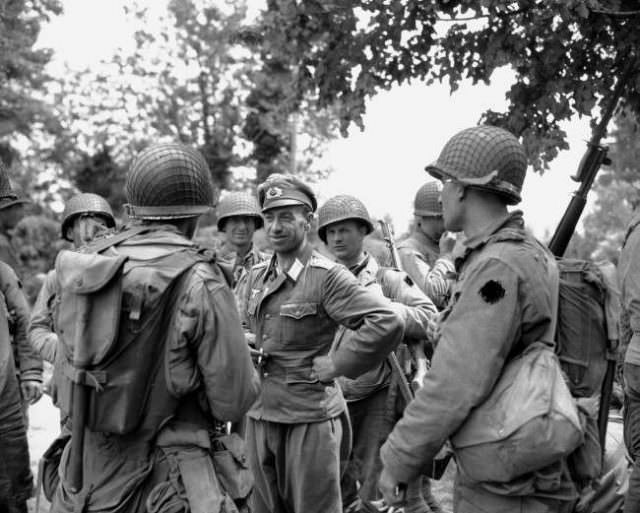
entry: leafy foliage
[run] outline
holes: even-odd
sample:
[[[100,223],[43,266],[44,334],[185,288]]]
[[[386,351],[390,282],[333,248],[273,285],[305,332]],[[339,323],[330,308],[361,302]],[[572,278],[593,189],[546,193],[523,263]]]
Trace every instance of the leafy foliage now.
[[[48,217],[41,215],[24,217],[17,225],[12,236],[12,246],[16,249],[19,260],[21,264],[20,275],[23,281],[23,285],[29,299],[33,304],[42,283],[43,274],[53,268],[57,253],[62,249],[69,247],[69,243],[60,238],[60,224]]]
[[[640,134],[638,124],[639,116],[627,111],[616,117],[616,128],[612,131],[613,141],[609,152],[612,164],[601,171],[592,192],[596,195],[594,209],[584,218],[584,233],[581,251],[583,256],[610,260],[616,262],[623,242],[626,229],[634,211],[640,204]]]
[[[521,137],[534,167],[541,171],[567,144],[560,124],[573,114],[590,115],[594,109],[605,104],[618,76],[640,46],[640,11],[633,0],[554,0],[550,1],[520,0],[506,2],[495,0],[384,1],[380,0],[328,1],[270,0],[268,13],[256,31],[264,33],[265,54],[277,56],[284,51],[295,55],[299,64],[294,85],[298,99],[312,97],[320,108],[338,104],[342,131],[352,123],[361,127],[366,99],[383,89],[412,80],[447,81],[453,92],[464,79],[488,84],[495,69],[509,65],[515,73],[515,80],[507,94],[508,108],[504,113],[487,111],[480,121],[505,127]],[[640,112],[640,65],[624,95],[624,103],[635,112]]]
[[[41,90],[49,79],[44,69],[51,57],[51,51],[47,49],[34,49],[41,25],[52,16],[61,12],[61,3],[57,0],[0,0],[0,138],[5,139],[3,155],[5,161],[11,156],[6,139],[17,134],[29,136],[34,125],[39,125],[47,129],[56,129],[56,121],[50,106],[42,100]]]

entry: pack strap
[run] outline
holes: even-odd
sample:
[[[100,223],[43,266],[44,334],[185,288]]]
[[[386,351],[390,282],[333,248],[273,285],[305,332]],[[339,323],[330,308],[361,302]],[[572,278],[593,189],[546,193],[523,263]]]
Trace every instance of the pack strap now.
[[[100,240],[89,246],[95,253],[100,253],[129,239],[135,236],[152,230],[154,228],[149,225],[136,225],[119,233],[105,239]]]
[[[549,271],[551,282],[551,305],[552,319],[549,328],[545,334],[545,340],[551,342],[555,342],[555,338],[558,320],[559,299],[560,287],[560,280],[559,269],[554,260],[550,261]]]
[[[75,383],[93,388],[97,391],[102,391],[103,385],[107,383],[107,375],[106,371],[102,371],[94,370],[92,371],[80,369],[65,361],[63,365],[64,367],[63,372],[65,376]]]

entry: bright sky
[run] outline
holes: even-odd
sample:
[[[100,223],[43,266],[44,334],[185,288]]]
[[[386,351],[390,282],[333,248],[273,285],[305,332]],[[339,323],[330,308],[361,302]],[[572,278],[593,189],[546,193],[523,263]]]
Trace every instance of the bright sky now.
[[[365,130],[352,129],[348,139],[341,138],[331,143],[326,156],[334,171],[327,181],[319,186],[321,200],[340,193],[355,195],[365,202],[373,216],[391,215],[398,233],[405,230],[410,220],[415,191],[429,178],[424,171],[425,165],[434,160],[447,139],[459,130],[475,125],[485,109],[503,110],[505,103],[504,97],[510,78],[507,70],[495,73],[491,86],[465,84],[453,95],[449,95],[448,87],[438,85],[428,86],[418,83],[382,92],[370,101],[365,119]],[[55,55],[50,71],[62,73],[64,61],[74,68],[82,68],[110,56],[115,48],[131,46],[131,31],[123,10],[124,0],[63,0],[65,13],[45,26],[41,35],[40,44],[54,49]],[[550,170],[542,176],[530,172],[526,180],[522,206],[528,223],[538,236],[554,229],[577,186],[569,177],[575,172],[590,135],[588,119],[577,119],[562,127],[567,131],[570,150],[563,152],[552,162]],[[142,3],[159,10],[164,8],[164,2],[147,0]],[[255,11],[264,4],[264,0],[252,0],[250,8]]]

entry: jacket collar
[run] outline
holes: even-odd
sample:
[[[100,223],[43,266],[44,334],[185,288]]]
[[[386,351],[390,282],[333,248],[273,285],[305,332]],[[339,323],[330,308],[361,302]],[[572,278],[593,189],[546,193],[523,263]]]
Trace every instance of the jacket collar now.
[[[523,211],[517,210],[499,219],[487,226],[483,232],[467,239],[464,243],[465,247],[470,250],[474,250],[485,244],[498,232],[503,229],[508,228],[518,230],[524,230],[524,222],[522,212]]]
[[[295,283],[306,266],[313,253],[313,247],[306,240],[296,254],[297,255],[291,267],[284,272],[288,278],[292,279],[294,283]],[[263,278],[263,282],[266,282],[271,276],[276,277],[283,272],[278,264],[277,253],[274,253],[271,258]]]

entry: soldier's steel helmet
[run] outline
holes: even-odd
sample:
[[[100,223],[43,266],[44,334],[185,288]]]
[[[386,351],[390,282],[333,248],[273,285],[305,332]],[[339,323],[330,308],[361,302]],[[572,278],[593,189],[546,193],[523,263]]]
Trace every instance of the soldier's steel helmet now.
[[[269,176],[258,188],[258,199],[263,213],[270,209],[286,206],[299,205],[303,205],[309,208],[313,213],[317,208],[317,199],[312,189],[306,184],[294,176],[289,174],[281,174],[277,173]]]
[[[217,208],[217,226],[219,231],[224,231],[224,221],[228,218],[234,216],[239,216],[250,217],[254,219],[256,229],[260,229],[263,225],[263,220],[260,213],[260,207],[256,197],[249,193],[243,192],[231,192],[221,199]]]
[[[67,231],[77,216],[84,214],[90,214],[98,216],[104,219],[110,229],[115,227],[115,219],[111,208],[107,201],[102,196],[91,193],[82,193],[73,197],[66,203],[63,215],[61,230],[63,239],[70,240],[67,236]]]
[[[431,181],[424,184],[417,192],[414,201],[414,215],[421,217],[425,216],[438,217],[442,216],[442,204],[441,199],[442,183],[438,181]]]
[[[213,205],[214,193],[210,172],[204,157],[196,150],[180,143],[165,143],[151,145],[136,156],[127,175],[125,191],[128,202],[127,207],[129,217],[152,220],[164,220],[197,217],[210,211]]]
[[[339,222],[349,220],[353,220],[360,221],[366,228],[366,234],[371,233],[374,229],[368,212],[364,204],[358,199],[349,195],[339,195],[331,198],[324,203],[318,210],[318,234],[321,240],[326,244],[326,231],[329,225]]]
[[[19,204],[27,204],[32,202],[26,198],[19,196],[11,184],[5,164],[0,159],[0,210]]]
[[[426,171],[438,179],[452,178],[466,185],[494,192],[502,196],[507,204],[518,204],[521,200],[521,193],[527,166],[527,160],[523,147],[514,135],[501,128],[490,126],[477,126],[463,130],[452,137],[446,144],[436,162],[426,167]]]

